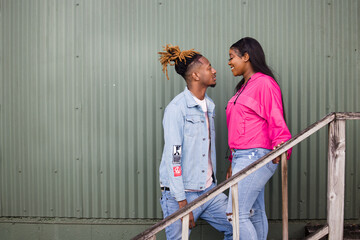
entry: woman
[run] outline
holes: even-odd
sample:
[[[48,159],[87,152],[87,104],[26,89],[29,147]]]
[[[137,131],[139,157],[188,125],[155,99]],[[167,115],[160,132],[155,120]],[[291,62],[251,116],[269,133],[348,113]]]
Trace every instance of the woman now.
[[[228,63],[234,76],[243,76],[242,80],[238,83],[235,89],[236,93],[229,101],[227,105],[226,111],[228,131],[228,143],[232,153],[232,162],[227,173],[227,178],[236,173],[281,145],[283,143],[291,138],[291,135],[285,121],[282,100],[281,90],[265,60],[265,55],[261,46],[255,39],[246,37],[233,44],[230,48],[229,52],[230,58]],[[264,196],[264,186],[274,173],[281,158],[278,157],[260,169],[245,178],[238,183],[239,195],[239,207],[240,239],[266,239],[268,231],[268,223],[265,211]],[[231,216],[232,210],[231,196],[228,202],[227,214]],[[290,154],[288,151],[288,158]]]

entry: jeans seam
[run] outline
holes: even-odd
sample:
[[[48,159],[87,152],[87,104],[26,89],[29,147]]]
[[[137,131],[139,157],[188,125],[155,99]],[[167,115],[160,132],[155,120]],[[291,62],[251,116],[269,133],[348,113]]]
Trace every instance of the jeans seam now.
[[[247,199],[244,198],[242,202],[240,203],[239,201],[239,215],[240,213],[240,208],[241,210],[240,206],[244,204],[244,202],[247,202]],[[252,182],[253,178],[254,180],[255,174],[250,174],[248,177],[252,176],[250,177],[252,178],[250,182]],[[245,193],[243,194],[246,196],[248,193],[250,188],[249,187],[248,185],[247,188],[247,189]],[[238,185],[240,183],[239,181]]]

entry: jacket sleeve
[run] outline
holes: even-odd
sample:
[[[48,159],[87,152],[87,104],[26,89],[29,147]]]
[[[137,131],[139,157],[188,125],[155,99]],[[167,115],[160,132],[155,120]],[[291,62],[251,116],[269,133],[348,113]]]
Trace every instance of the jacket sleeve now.
[[[281,91],[279,85],[272,79],[265,83],[261,93],[262,99],[262,104],[264,108],[265,117],[268,123],[269,135],[270,140],[271,138],[271,147],[273,148],[278,145],[291,139],[291,134],[287,126],[283,116],[283,109]],[[289,158],[293,149],[288,149],[288,158]]]
[[[184,118],[180,108],[175,105],[169,105],[166,109],[164,115],[163,121],[164,135],[164,139],[165,143],[164,145],[163,160],[165,163],[167,173],[169,180],[169,186],[172,196],[174,196],[177,201],[181,201],[187,198],[185,196],[185,191],[183,182],[182,171],[182,158],[181,154],[174,159],[174,148],[180,146],[182,147],[183,140]]]

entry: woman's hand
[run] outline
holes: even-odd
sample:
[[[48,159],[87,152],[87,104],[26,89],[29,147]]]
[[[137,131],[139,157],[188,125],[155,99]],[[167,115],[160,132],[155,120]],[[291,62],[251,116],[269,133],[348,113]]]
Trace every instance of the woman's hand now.
[[[279,155],[278,157],[277,157],[273,160],[271,161],[275,164],[278,164],[279,163],[281,159]],[[276,146],[274,146],[273,150],[274,150],[280,147],[284,142],[282,142]]]
[[[226,175],[226,179],[230,178],[232,175],[232,170],[231,163],[227,171]]]

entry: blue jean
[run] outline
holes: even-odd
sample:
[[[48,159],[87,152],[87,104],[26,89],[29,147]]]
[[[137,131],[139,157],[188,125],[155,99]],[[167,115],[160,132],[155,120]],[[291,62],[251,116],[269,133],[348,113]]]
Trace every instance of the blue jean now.
[[[232,226],[227,220],[226,213],[225,213],[227,205],[227,196],[224,194],[219,194],[219,195],[200,206],[193,211],[194,220],[196,221],[199,217],[205,220],[217,230],[224,233],[224,239],[232,239]],[[160,202],[163,212],[165,218],[173,213],[179,209],[178,203],[169,191],[163,191],[162,196]],[[182,227],[181,219],[168,226],[165,230],[167,239],[181,239]],[[189,203],[193,201],[197,198],[211,189],[215,187],[214,182],[212,185],[203,191],[197,192],[185,192],[187,202]],[[189,229],[189,234],[191,232]]]
[[[240,239],[249,240],[261,240],[267,238],[268,230],[268,223],[265,210],[264,193],[265,185],[273,175],[278,165],[270,162],[264,166],[243,179],[238,184],[239,206],[239,229]],[[232,164],[232,173],[233,175],[240,171],[252,163],[270,152],[271,150],[260,148],[253,148],[255,149],[238,150],[234,150]],[[232,213],[232,200],[230,196],[226,213]]]

